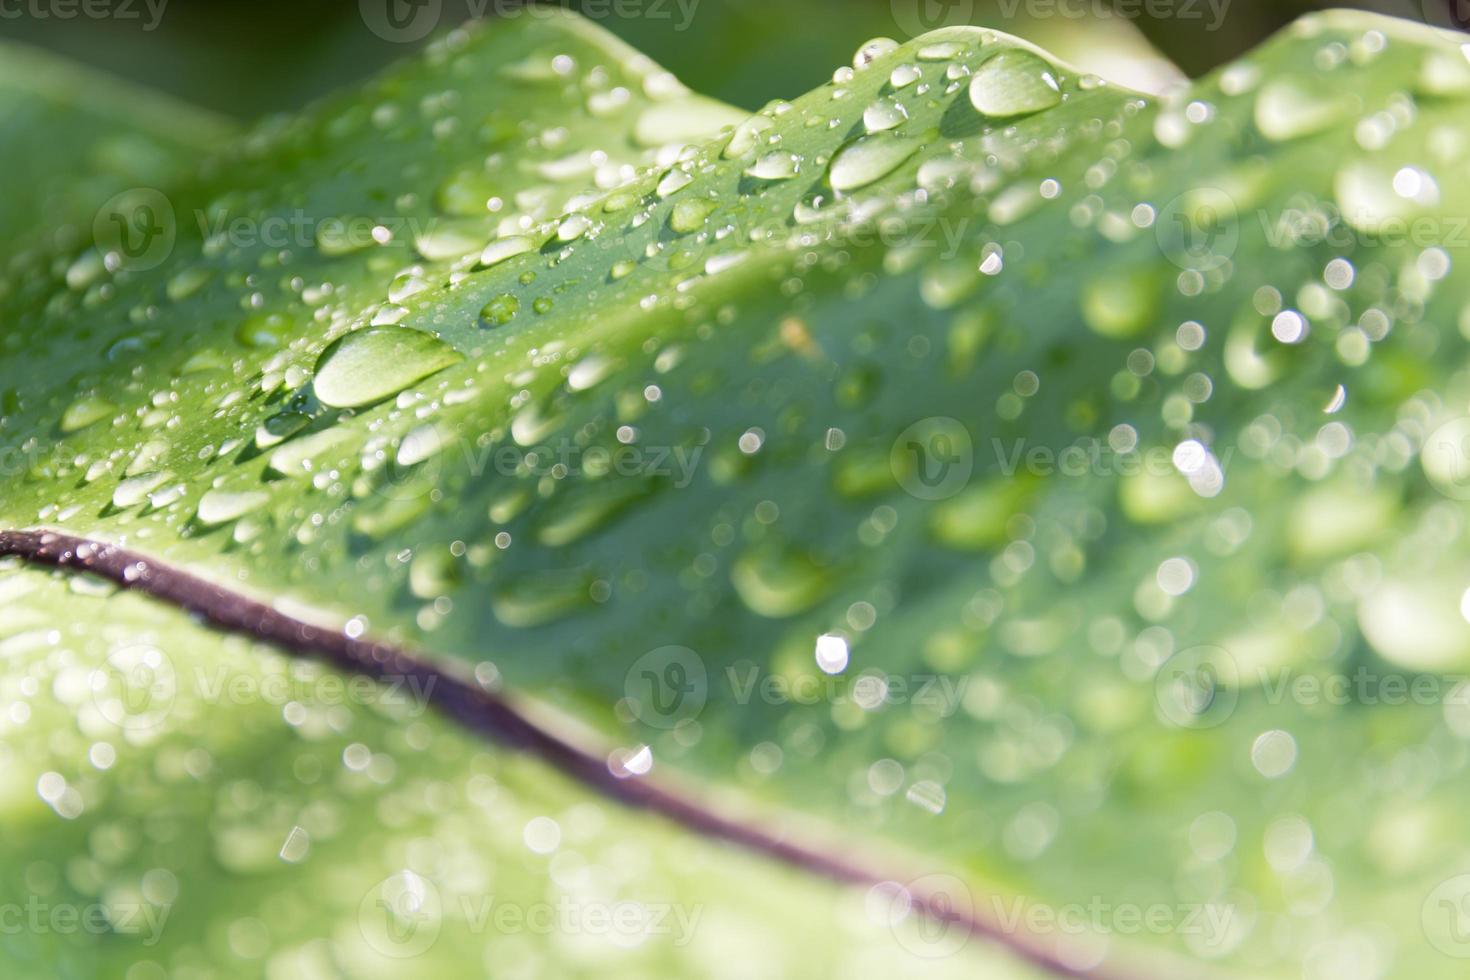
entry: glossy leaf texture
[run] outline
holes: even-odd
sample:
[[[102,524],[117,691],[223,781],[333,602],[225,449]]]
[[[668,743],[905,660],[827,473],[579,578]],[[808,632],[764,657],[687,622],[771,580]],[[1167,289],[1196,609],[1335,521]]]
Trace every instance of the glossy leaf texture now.
[[[87,252],[10,276],[3,438],[16,472],[2,494],[9,522],[105,537],[427,651],[578,719],[657,777],[700,780],[775,814],[801,812],[840,846],[888,855],[920,876],[960,874],[960,899],[991,909],[1007,895],[1085,913],[1089,940],[1057,927],[1051,937],[1082,963],[1132,948],[1161,949],[1238,976],[1457,976],[1465,870],[1455,836],[1470,729],[1457,676],[1470,661],[1465,530],[1465,178],[1470,61],[1452,36],[1357,14],[1308,17],[1244,60],[1162,101],[1120,90],[1006,36],[962,28],[864,48],[825,87],[737,122],[577,22],[515,23],[451,39],[369,89],[257,133],[173,198],[235,232],[187,227],[154,266]],[[273,218],[299,219],[310,240],[243,241]]]
[[[235,126],[223,118],[19,45],[0,45],[0,124],[6,137],[0,148],[0,163],[12,187],[0,206],[0,259],[24,248],[73,249],[93,238],[93,219],[114,195],[140,184],[169,184],[192,170],[212,150],[235,135]]]

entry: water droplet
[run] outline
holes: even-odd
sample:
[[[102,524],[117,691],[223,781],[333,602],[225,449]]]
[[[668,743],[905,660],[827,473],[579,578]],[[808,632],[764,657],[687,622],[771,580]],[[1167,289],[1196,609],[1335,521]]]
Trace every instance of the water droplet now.
[[[115,507],[122,509],[130,508],[143,502],[151,492],[171,478],[168,472],[143,473],[125,479],[115,489],[111,500]]]
[[[748,118],[744,111],[732,108],[715,100],[696,96],[653,105],[643,111],[635,123],[634,138],[639,145],[646,147],[657,147],[669,144],[695,144],[710,139],[727,126],[737,126]]]
[[[291,330],[292,324],[282,313],[261,313],[249,317],[239,325],[235,333],[237,340],[248,347],[261,348],[277,347],[285,342]]]
[[[401,467],[412,467],[442,452],[448,442],[436,425],[431,423],[418,426],[405,434],[395,455],[395,461]]]
[[[877,37],[866,42],[856,50],[853,60],[853,68],[864,68],[883,55],[895,50],[899,47],[898,42],[892,39],[884,37]]]
[[[166,295],[172,301],[180,301],[194,294],[214,277],[214,270],[201,266],[192,266],[181,271],[170,279],[166,287]]]
[[[429,284],[417,271],[409,271],[396,276],[390,284],[388,292],[389,301],[394,304],[400,304],[415,295],[429,289]]]
[[[1112,338],[1124,338],[1136,335],[1155,323],[1157,310],[1158,288],[1154,277],[1146,267],[1094,278],[1084,286],[1081,301],[1082,313],[1089,327],[1101,335]]]
[[[702,198],[689,198],[678,202],[670,213],[669,226],[675,233],[686,234],[695,231],[702,227],[717,205],[714,201]]]
[[[541,544],[555,548],[570,545],[609,523],[613,517],[634,502],[647,494],[649,487],[642,482],[634,480],[606,481],[592,493],[561,502],[553,512],[538,523],[534,532],[536,540]]]
[[[689,172],[680,168],[673,168],[659,182],[656,187],[656,192],[659,197],[666,198],[671,196],[686,187],[693,182],[694,178]]]
[[[760,145],[762,135],[776,126],[774,120],[762,114],[749,117],[736,127],[722,153],[727,160],[743,157],[751,153]]]
[[[817,638],[814,652],[816,664],[826,674],[841,674],[849,665],[849,645],[844,637],[834,634],[823,634]]]
[[[919,147],[918,141],[884,133],[861,137],[845,146],[834,156],[829,172],[829,179],[833,188],[841,193],[862,188],[892,173],[913,155]]]
[[[272,452],[268,460],[268,465],[271,470],[284,476],[298,476],[307,475],[319,468],[316,463],[317,458],[351,441],[354,434],[338,426],[309,434],[281,445]]]
[[[1427,95],[1443,97],[1455,97],[1470,94],[1470,51],[1463,47],[1457,55],[1444,51],[1434,51],[1427,56],[1422,64],[1418,82],[1419,91]]]
[[[197,507],[196,516],[200,523],[209,526],[215,526],[233,521],[264,506],[270,499],[269,494],[264,491],[230,491],[211,489],[202,496]]]
[[[1323,130],[1347,112],[1350,106],[1346,99],[1333,92],[1314,92],[1290,80],[1280,79],[1266,84],[1257,95],[1254,110],[1254,118],[1257,129],[1268,138],[1275,141],[1285,141]]]
[[[963,46],[956,43],[943,42],[922,46],[917,53],[919,60],[929,62],[935,62],[951,60],[959,56],[964,50]]]
[[[564,618],[574,612],[591,604],[588,581],[583,574],[572,572],[555,572],[525,575],[491,594],[491,610],[501,623],[511,628],[530,628],[548,624]]]
[[[1333,189],[1344,221],[1365,234],[1376,234],[1420,215],[1425,207],[1434,205],[1439,199],[1438,185],[1426,172],[1413,167],[1404,167],[1392,174],[1372,163],[1358,160],[1340,169],[1334,178]]]
[[[480,316],[485,323],[496,326],[504,325],[510,321],[518,311],[520,305],[519,300],[514,294],[506,293],[497,296],[488,301],[481,309]]]
[[[354,253],[373,245],[378,244],[362,222],[339,218],[330,218],[321,221],[316,227],[315,241],[318,251],[326,257],[336,257]]]
[[[518,236],[514,236],[492,242],[484,248],[480,257],[479,264],[484,267],[491,267],[512,257],[532,251],[536,248],[535,243],[529,238]]]
[[[461,360],[462,356],[442,341],[425,332],[399,327],[370,327],[342,336],[325,350],[318,361],[313,387],[317,397],[323,404],[338,408],[353,408],[377,402]]]
[[[865,127],[870,134],[894,129],[907,120],[908,116],[907,111],[902,105],[892,98],[880,98],[872,103],[865,109],[863,118]]]
[[[96,396],[90,396],[77,399],[68,406],[63,413],[60,424],[61,432],[66,433],[75,432],[96,423],[116,411],[116,407],[106,400]]]
[[[445,214],[465,216],[483,216],[488,213],[489,202],[496,196],[491,177],[483,169],[465,169],[453,173],[441,183],[434,198],[438,207]]]
[[[1026,51],[1006,50],[988,59],[976,71],[969,88],[970,101],[979,112],[991,118],[1011,118],[1041,111],[1059,104],[1062,99],[1059,85],[1051,66],[1039,57]]]
[[[827,595],[832,583],[829,575],[805,555],[784,549],[767,546],[749,552],[737,559],[731,570],[731,581],[743,602],[756,614],[770,618],[784,618],[810,609]]]
[[[441,220],[435,222],[425,231],[414,238],[414,247],[422,257],[431,261],[451,260],[480,250],[487,236],[485,223],[474,221],[457,221]]]
[[[800,172],[801,157],[789,151],[779,150],[764,154],[744,171],[745,175],[762,180],[773,181],[785,180],[795,176]]]
[[[890,75],[890,85],[895,89],[902,89],[922,78],[922,71],[914,64],[903,64],[894,68]]]
[[[590,229],[592,222],[585,214],[576,213],[568,216],[558,225],[557,232],[558,242],[567,243],[575,241],[583,236]]]

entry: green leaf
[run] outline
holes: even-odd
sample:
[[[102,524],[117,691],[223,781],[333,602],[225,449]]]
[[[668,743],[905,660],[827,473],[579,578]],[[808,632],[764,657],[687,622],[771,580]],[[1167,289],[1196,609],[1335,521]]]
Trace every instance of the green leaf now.
[[[226,120],[148,91],[15,44],[0,45],[0,127],[6,137],[0,145],[0,166],[11,189],[0,201],[0,258],[26,245],[73,248],[93,235],[93,219],[114,195],[139,185],[167,187],[233,135],[233,127]]]
[[[187,229],[156,268],[14,280],[7,298],[5,447],[24,468],[0,495],[9,521],[110,538],[261,595],[322,608],[577,717],[613,746],[649,745],[656,770],[819,821],[850,848],[906,850],[914,876],[960,873],[970,901],[996,915],[996,895],[1023,894],[1114,933],[1108,967],[1156,949],[1249,976],[1294,976],[1349,960],[1376,975],[1456,976],[1455,908],[1467,726],[1454,675],[1470,661],[1462,468],[1464,314],[1465,110],[1470,64],[1451,36],[1357,14],[1308,17],[1243,61],[1161,102],[1120,90],[1005,36],[954,28],[902,45],[871,43],[828,85],[699,144],[728,120],[655,72],[575,21],[520,22],[450,40],[370,89],[263,132],[200,180],[209,215],[344,221],[306,245],[255,247]],[[393,232],[385,245],[342,234],[352,218]],[[412,252],[393,220],[432,221]],[[493,194],[514,217],[462,213]],[[1066,929],[1042,937],[1080,957]],[[1371,693],[1329,694],[1360,675]]]
[[[264,644],[206,629],[152,601],[97,582],[7,566],[0,570],[0,592],[10,613],[0,627],[8,706],[0,752],[0,810],[8,832],[0,846],[10,920],[0,940],[8,976],[23,978],[119,976],[202,970],[230,976],[383,978],[451,975],[476,968],[507,976],[694,976],[736,957],[769,974],[821,976],[859,962],[892,975],[926,967],[922,942],[862,928],[862,900],[788,869],[756,863],[680,828],[609,804],[542,764],[481,744],[429,709],[430,689],[406,676],[375,682],[286,657]],[[996,956],[979,960],[995,977],[1031,976]],[[934,967],[936,976],[968,976],[954,961]]]

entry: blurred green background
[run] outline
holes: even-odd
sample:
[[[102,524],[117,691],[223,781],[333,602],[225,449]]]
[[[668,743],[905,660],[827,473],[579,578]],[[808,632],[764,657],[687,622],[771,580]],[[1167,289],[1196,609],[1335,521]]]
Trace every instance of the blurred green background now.
[[[1087,69],[1132,87],[1158,91],[1181,72],[1196,76],[1230,59],[1305,11],[1324,6],[1359,6],[1443,26],[1470,21],[1470,0],[1367,0],[1352,4],[1323,4],[1300,0],[807,0],[565,0],[664,65],[698,90],[753,110],[773,98],[802,93],[825,79],[863,41],[872,36],[906,37],[926,29],[965,21],[1018,34]],[[360,0],[99,0],[111,17],[60,16],[67,6],[58,0],[25,0],[0,10],[0,38],[32,44],[241,119],[293,109],[312,97],[367,76],[422,42],[387,41],[366,27],[366,19],[394,4],[398,17],[432,16],[437,34],[470,17],[516,10],[518,0]]]

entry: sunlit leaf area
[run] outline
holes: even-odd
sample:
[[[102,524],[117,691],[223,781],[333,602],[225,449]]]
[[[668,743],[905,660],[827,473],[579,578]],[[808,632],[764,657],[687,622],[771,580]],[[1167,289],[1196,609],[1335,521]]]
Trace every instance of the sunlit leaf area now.
[[[1470,37],[1465,5],[1415,0],[1330,11],[1301,0],[579,0],[374,0],[318,7],[279,0],[31,0],[0,8],[0,710],[0,977],[22,980],[393,980],[574,978],[1124,980],[1452,980],[1470,975]]]

